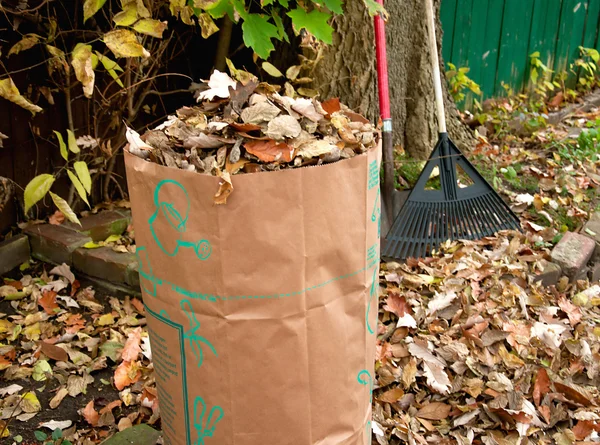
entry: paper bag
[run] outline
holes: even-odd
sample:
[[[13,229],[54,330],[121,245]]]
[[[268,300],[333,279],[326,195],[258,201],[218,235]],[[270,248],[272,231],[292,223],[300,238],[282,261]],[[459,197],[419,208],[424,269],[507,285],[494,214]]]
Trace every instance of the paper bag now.
[[[165,443],[176,445],[362,445],[371,443],[371,397],[378,301],[380,201],[379,180],[380,147],[348,160],[320,166],[233,176],[234,190],[225,205],[213,204],[219,178],[157,165],[126,154],[127,177],[132,206],[141,284],[147,317]]]

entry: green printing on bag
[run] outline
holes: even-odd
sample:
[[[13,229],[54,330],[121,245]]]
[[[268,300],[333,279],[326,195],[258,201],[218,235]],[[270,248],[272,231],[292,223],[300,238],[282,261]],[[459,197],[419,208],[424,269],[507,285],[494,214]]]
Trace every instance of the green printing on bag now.
[[[208,346],[217,357],[219,357],[213,345],[205,338],[197,334],[197,330],[200,328],[200,324],[197,320],[192,308],[190,300],[181,300],[180,305],[187,317],[190,325],[190,329],[184,333],[183,337],[189,341],[190,348],[193,352],[197,360],[197,366],[200,367],[203,362],[203,353],[201,343],[203,343]]]
[[[194,408],[194,427],[198,435],[198,438],[195,445],[205,445],[204,438],[207,437],[213,437],[214,432],[216,425],[224,416],[224,410],[219,406],[213,406],[205,423],[203,423],[206,410],[207,409],[206,404],[202,397],[195,397]],[[200,413],[198,413],[198,408],[201,407]]]
[[[209,258],[212,252],[212,247],[209,241],[203,239],[197,242],[185,241],[181,239],[186,230],[186,225],[188,220],[191,203],[187,191],[183,185],[176,181],[168,179],[160,181],[155,188],[154,197],[155,211],[148,221],[152,235],[159,248],[167,255],[172,257],[176,256],[180,247],[193,249],[197,257],[201,260],[205,260]],[[174,230],[175,234],[179,234],[175,246],[165,246],[165,243],[161,241],[154,226],[158,218],[166,219],[169,224]],[[179,201],[185,201],[183,208],[176,209],[174,203],[164,201],[160,198],[161,190],[165,194],[172,194],[180,197]]]
[[[373,385],[373,379],[369,371],[364,369],[358,373],[357,378],[358,383],[365,386],[369,386],[370,390],[371,403],[372,403]],[[372,422],[368,420],[366,427],[366,442],[368,445],[371,441],[371,428]]]

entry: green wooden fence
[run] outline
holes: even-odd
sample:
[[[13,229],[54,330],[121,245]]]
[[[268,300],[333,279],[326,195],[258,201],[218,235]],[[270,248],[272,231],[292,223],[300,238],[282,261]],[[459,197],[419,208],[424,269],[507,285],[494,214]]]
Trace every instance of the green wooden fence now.
[[[600,0],[442,0],[441,15],[443,30],[443,56],[446,63],[450,62],[459,67],[470,67],[468,76],[480,85],[484,98],[503,95],[502,81],[517,91],[525,88],[529,80],[530,54],[539,50],[542,62],[557,73],[568,71],[570,64],[580,56],[579,46],[600,49],[599,19],[600,15]]]

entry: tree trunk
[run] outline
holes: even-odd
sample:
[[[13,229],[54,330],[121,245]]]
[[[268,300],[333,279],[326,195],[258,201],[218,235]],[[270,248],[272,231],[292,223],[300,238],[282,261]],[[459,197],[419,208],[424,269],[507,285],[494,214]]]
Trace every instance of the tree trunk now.
[[[423,159],[429,155],[437,140],[437,123],[435,117],[434,93],[430,54],[428,49],[425,7],[424,0],[388,0],[385,5],[389,18],[386,24],[386,29],[391,108],[395,146],[402,146],[411,157]],[[334,32],[333,44],[326,48],[323,58],[312,74],[314,85],[320,92],[322,98],[339,97],[344,103],[375,121],[379,118],[373,20],[368,14],[362,0],[346,0],[344,15],[336,17],[333,21]],[[470,149],[474,143],[474,137],[460,121],[456,107],[447,91],[446,82],[443,81],[448,129],[451,136],[461,149]],[[436,32],[438,37],[438,48],[441,48],[442,30],[438,19]],[[440,0],[434,0],[438,17]]]

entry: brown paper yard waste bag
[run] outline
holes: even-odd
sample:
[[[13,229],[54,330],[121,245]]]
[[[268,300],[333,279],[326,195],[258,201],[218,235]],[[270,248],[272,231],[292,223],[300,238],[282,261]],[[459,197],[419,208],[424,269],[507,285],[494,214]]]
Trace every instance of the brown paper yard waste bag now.
[[[377,313],[380,207],[379,177],[380,149],[374,149],[350,159],[320,166],[234,176],[235,191],[224,206],[212,203],[220,178],[162,166],[126,154],[127,177],[131,197],[141,284],[147,316],[165,443],[176,445],[362,445],[371,443],[371,399]]]

